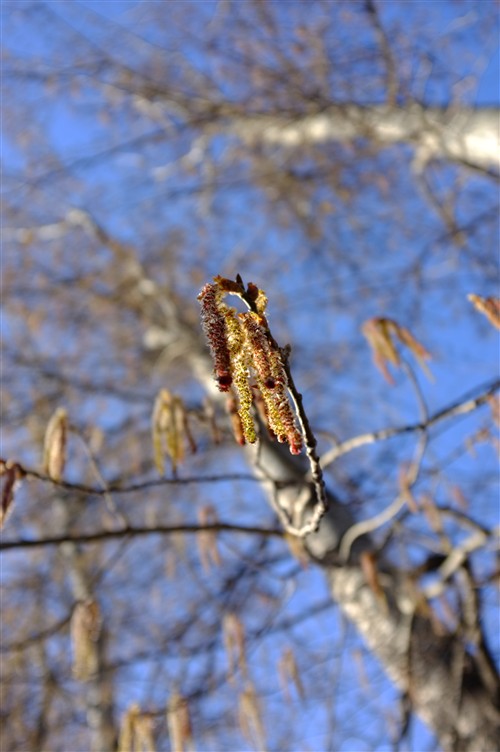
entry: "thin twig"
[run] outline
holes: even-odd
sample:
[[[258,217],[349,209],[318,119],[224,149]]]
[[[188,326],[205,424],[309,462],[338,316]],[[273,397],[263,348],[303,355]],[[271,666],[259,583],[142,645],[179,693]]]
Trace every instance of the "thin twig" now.
[[[411,488],[415,485],[419,475],[423,458],[427,444],[427,436],[425,432],[422,432],[416,449],[414,458],[406,476],[403,489],[389,506],[381,512],[373,517],[359,522],[353,525],[347,530],[342,539],[339,549],[339,558],[341,562],[347,562],[354,541],[364,534],[372,532],[388,522],[396,516],[408,499]]]
[[[365,9],[368,14],[377,37],[385,67],[386,71],[387,89],[387,104],[394,107],[397,103],[397,96],[399,89],[399,85],[395,61],[393,56],[388,37],[382,24],[374,0],[365,0]]]
[[[97,460],[87,442],[79,432],[73,429],[73,434],[79,439],[88,458],[92,470],[95,476],[97,481],[101,484],[104,500],[108,510],[124,528],[128,527],[129,522],[123,513],[119,511],[115,502],[109,490],[109,485],[102,474]]]
[[[222,475],[194,476],[182,478],[158,478],[132,484],[128,486],[124,486],[119,483],[109,484],[107,488],[97,487],[79,483],[74,483],[62,480],[55,480],[48,475],[37,470],[15,463],[21,474],[21,478],[26,478],[48,483],[64,490],[96,496],[103,496],[110,493],[117,494],[127,494],[146,490],[152,488],[160,488],[164,486],[230,482],[236,481],[259,482],[253,475],[242,473],[230,473]],[[6,465],[8,461],[0,459],[0,466]]]
[[[323,469],[334,462],[340,457],[359,447],[381,441],[387,440],[396,436],[424,430],[445,419],[454,417],[471,412],[487,402],[488,398],[500,388],[500,379],[493,382],[487,389],[475,398],[457,401],[430,416],[427,421],[411,424],[401,427],[392,427],[356,436],[339,443],[323,455],[322,460]]]
[[[470,554],[482,547],[488,542],[488,536],[486,532],[482,530],[478,530],[459,544],[453,546],[445,560],[435,572],[441,578],[436,582],[431,584],[422,591],[427,599],[435,598],[442,593],[445,587],[445,584],[456,571],[463,566]]]
[[[427,404],[421,387],[414,370],[410,363],[403,358],[401,361],[401,366],[408,377],[415,392],[419,408],[421,421],[423,425],[423,430],[426,430],[429,419],[429,413]]]
[[[485,392],[473,400],[455,404],[449,408],[440,411],[433,416],[429,418],[427,405],[413,370],[408,363],[402,362],[405,370],[416,392],[421,414],[422,422],[412,428],[421,433],[416,452],[405,479],[404,488],[387,508],[371,518],[355,524],[346,532],[341,542],[339,553],[340,560],[347,562],[354,541],[362,535],[371,532],[385,524],[395,517],[408,499],[411,489],[416,483],[420,474],[422,463],[428,440],[428,429],[430,425],[446,417],[471,411],[484,403],[493,391],[500,386],[500,381],[496,382]]]
[[[205,525],[184,524],[174,525],[160,525],[153,527],[131,526],[118,530],[104,531],[75,535],[50,536],[39,539],[22,539],[0,542],[0,551],[51,546],[56,546],[67,543],[79,544],[101,542],[128,537],[134,537],[152,535],[160,535],[180,533],[191,534],[199,534],[205,532],[228,532],[244,534],[262,535],[269,537],[284,537],[282,530],[252,526],[245,526],[219,522]]]

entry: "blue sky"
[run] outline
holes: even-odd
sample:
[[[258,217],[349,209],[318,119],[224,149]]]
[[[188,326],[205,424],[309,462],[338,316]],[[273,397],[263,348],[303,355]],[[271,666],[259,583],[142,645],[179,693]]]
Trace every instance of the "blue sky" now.
[[[369,316],[390,316],[409,328],[432,353],[433,382],[417,371],[431,414],[497,374],[500,344],[495,332],[465,299],[469,291],[487,296],[497,292],[498,250],[494,221],[478,221],[463,248],[452,243],[437,213],[429,206],[411,169],[411,149],[402,147],[352,158],[349,149],[327,145],[321,155],[285,158],[273,154],[277,165],[305,171],[312,165],[340,165],[338,193],[326,176],[306,197],[317,236],[292,211],[282,195],[277,200],[264,179],[256,188],[245,154],[222,168],[223,159],[235,143],[223,135],[207,146],[207,161],[220,170],[222,185],[206,196],[200,188],[208,179],[202,163],[189,174],[177,166],[163,183],[156,180],[154,171],[190,151],[196,130],[177,126],[169,137],[138,144],[143,135],[161,133],[158,124],[137,113],[131,103],[108,97],[83,74],[72,89],[64,76],[58,82],[23,81],[18,92],[17,129],[6,128],[3,156],[6,175],[4,187],[15,227],[60,221],[71,207],[83,208],[121,241],[131,243],[159,285],[174,285],[192,318],[197,312],[196,292],[215,273],[257,282],[269,294],[269,321],[278,341],[292,343],[292,366],[314,428],[346,438],[361,432],[417,421],[419,413],[414,391],[400,371],[392,388],[375,369],[360,327]],[[4,246],[6,268],[14,267],[21,255],[34,261],[23,279],[33,311],[41,307],[46,314],[40,336],[26,355],[41,355],[47,364],[66,356],[67,369],[103,385],[118,381],[137,362],[136,388],[146,398],[135,406],[113,394],[67,393],[64,397],[80,424],[96,423],[111,437],[128,418],[146,427],[155,393],[171,379],[187,401],[196,404],[200,393],[189,374],[162,368],[160,359],[147,370],[141,365],[141,327],[132,317],[115,325],[131,328],[138,340],[119,353],[112,344],[114,320],[100,319],[79,295],[77,281],[60,309],[67,318],[61,332],[56,302],[41,282],[81,277],[112,299],[115,289],[109,277],[110,251],[75,236],[72,242],[57,248],[42,243],[28,253],[19,246]],[[105,52],[140,66],[150,51],[140,38],[180,50],[200,67],[212,65],[195,38],[186,43],[172,27],[155,26],[148,13],[152,4],[112,2],[34,4],[28,16],[18,12],[18,3],[3,3],[4,46],[12,54],[5,64],[8,73],[15,57],[31,72],[51,73],[76,60],[86,66]],[[400,54],[409,49],[406,73],[417,94],[431,102],[446,103],[456,94],[475,104],[498,104],[499,73],[495,29],[486,35],[489,13],[482,2],[380,3],[382,20],[398,27],[393,40]],[[467,448],[467,438],[490,420],[485,409],[436,432],[424,465],[421,492],[433,492],[438,503],[448,504],[454,483],[470,501],[470,513],[489,526],[498,523],[498,486],[481,486],[481,478],[497,474],[497,457],[488,443]],[[385,507],[395,495],[400,465],[412,458],[416,437],[349,454],[327,477],[333,489],[347,501],[343,476],[348,473],[364,493],[358,514],[365,518]],[[340,685],[348,698],[336,708],[349,734],[340,750],[359,752],[364,744],[391,746],[376,725],[364,741],[356,736],[356,727],[365,733],[382,707],[393,706],[394,692],[367,654],[351,637],[381,695],[360,696],[352,650],[345,650]],[[270,521],[271,515],[263,497],[256,502],[252,483],[177,494],[168,500],[175,512],[195,521],[197,505],[210,500],[225,518]],[[464,225],[499,203],[495,185],[450,166],[436,166],[430,173],[441,196],[451,195],[459,185],[455,216]],[[342,654],[342,628],[336,610],[302,625],[293,639],[313,646],[318,663],[310,669],[321,677],[321,654],[326,655],[326,688],[340,661],[330,636]],[[326,597],[323,575],[311,568],[297,576],[295,594],[284,599],[283,614],[290,615]],[[272,684],[271,708],[280,716],[280,698],[272,668],[283,638],[279,635],[258,644],[255,665],[261,689]],[[228,448],[190,459],[183,472],[246,468],[239,449]],[[297,715],[296,730],[312,750],[329,732],[322,708]],[[120,690],[120,707],[151,696],[142,664]],[[339,56],[370,42],[370,31],[346,26],[344,46],[331,51]],[[17,348],[25,324],[11,308],[3,318],[8,345]],[[193,3],[192,30],[199,32],[217,3]],[[20,367],[17,390],[35,394],[36,374]],[[420,751],[432,742],[417,722],[411,748]],[[31,461],[39,449],[20,444],[8,447]],[[349,719],[349,703],[362,696],[368,708]],[[459,453],[443,477],[436,475],[441,461]],[[300,12],[301,3],[273,5],[278,16],[290,7]],[[72,169],[60,175],[51,151]],[[139,543],[130,562],[144,562],[144,549]],[[287,585],[274,583],[279,566],[269,578],[281,598]],[[31,501],[26,491],[21,519],[27,522]],[[105,158],[93,159],[94,153],[125,144]],[[109,476],[119,473],[120,461],[110,456]],[[126,587],[121,571],[106,587]],[[495,623],[493,609],[486,614],[493,640]],[[67,472],[76,479],[83,465],[75,463]],[[218,697],[207,711],[207,718],[218,711]],[[118,29],[97,20],[101,16],[121,25]],[[33,175],[41,178],[35,191],[29,188]],[[122,281],[122,268],[116,268],[116,286]],[[39,128],[40,140],[26,145]],[[331,442],[323,436],[320,446],[326,450]],[[249,606],[247,616],[250,622],[256,607]],[[320,214],[323,202],[330,202],[324,216]],[[239,556],[227,554],[233,567]],[[225,687],[224,703],[233,690]],[[420,279],[412,272],[420,264]]]

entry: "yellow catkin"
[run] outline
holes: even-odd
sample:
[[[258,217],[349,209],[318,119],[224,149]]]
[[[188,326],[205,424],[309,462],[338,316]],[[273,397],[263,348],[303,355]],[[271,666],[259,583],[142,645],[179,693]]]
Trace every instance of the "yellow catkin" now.
[[[237,313],[235,309],[224,304],[221,304],[220,309],[224,316],[226,325],[227,339],[227,343],[229,350],[231,359],[238,356],[243,346],[244,342],[243,334],[240,322],[237,317]]]
[[[251,412],[252,404],[252,394],[248,379],[248,370],[246,366],[244,357],[236,358],[233,379],[238,394],[239,402],[238,414],[239,414],[245,439],[249,443],[254,443],[256,440],[256,434],[253,416]]]
[[[223,310],[226,323],[227,339],[231,360],[233,383],[237,391],[239,403],[238,410],[244,437],[246,442],[253,443],[257,440],[253,416],[251,411],[253,399],[251,389],[249,385],[248,352],[240,318],[235,309],[224,305]]]
[[[286,438],[286,432],[281,419],[277,401],[277,393],[265,388],[263,384],[259,383],[260,390],[266,407],[268,418],[269,427],[276,436],[278,441],[281,443],[285,442]]]

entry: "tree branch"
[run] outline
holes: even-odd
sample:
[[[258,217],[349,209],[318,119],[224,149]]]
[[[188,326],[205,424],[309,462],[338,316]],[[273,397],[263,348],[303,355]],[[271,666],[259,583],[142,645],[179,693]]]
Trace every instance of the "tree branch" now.
[[[120,539],[151,535],[167,535],[179,533],[192,534],[198,534],[206,532],[226,532],[283,538],[285,534],[281,529],[264,528],[256,526],[246,526],[220,522],[203,525],[186,524],[174,525],[159,525],[154,527],[140,526],[130,526],[116,530],[106,530],[78,535],[71,535],[51,536],[40,539],[22,539],[0,542],[0,551],[55,546],[67,543],[78,544],[85,544]]]
[[[388,38],[380,19],[377,7],[374,0],[365,0],[365,8],[372,25],[379,44],[382,57],[386,71],[387,93],[387,104],[395,107],[399,88],[399,83],[397,75],[396,66]]]
[[[396,436],[426,430],[432,426],[446,419],[469,413],[486,403],[493,394],[500,389],[500,379],[496,379],[475,398],[462,398],[431,415],[427,421],[410,424],[400,427],[392,427],[360,435],[339,443],[323,455],[322,460],[323,468],[331,464],[339,458],[353,450],[365,445],[387,440]]]
[[[29,468],[19,463],[13,463],[8,460],[0,459],[0,476],[2,473],[2,469],[14,464],[19,472],[20,479],[24,478],[36,480],[50,484],[63,490],[95,496],[104,496],[109,493],[118,494],[128,494],[165,486],[172,486],[196,484],[225,483],[230,483],[234,481],[259,482],[253,475],[242,473],[229,473],[222,475],[194,476],[182,478],[158,478],[135,483],[125,486],[118,482],[108,484],[106,488],[61,480],[56,480],[48,475],[33,468]]]

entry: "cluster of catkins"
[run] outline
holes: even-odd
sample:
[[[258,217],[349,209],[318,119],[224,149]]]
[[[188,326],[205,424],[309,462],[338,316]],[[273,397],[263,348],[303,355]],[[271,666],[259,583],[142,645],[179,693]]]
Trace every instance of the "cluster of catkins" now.
[[[245,291],[241,284],[221,277],[214,277],[214,283],[205,284],[198,297],[201,305],[201,320],[214,362],[215,377],[220,391],[226,392],[237,400],[237,407],[233,412],[237,414],[241,429],[239,433],[241,443],[257,441],[252,409],[254,402],[260,410],[271,433],[281,442],[288,442],[291,454],[299,454],[303,446],[301,434],[297,427],[287,388],[288,382],[280,350],[271,335],[264,312],[267,302],[264,292],[251,283]],[[236,294],[251,302],[252,309],[241,314],[224,302],[225,294]]]

